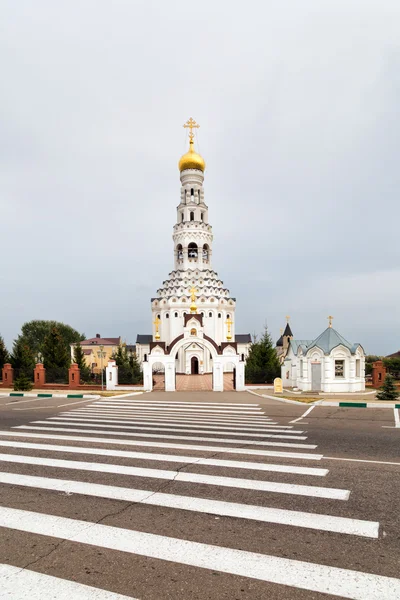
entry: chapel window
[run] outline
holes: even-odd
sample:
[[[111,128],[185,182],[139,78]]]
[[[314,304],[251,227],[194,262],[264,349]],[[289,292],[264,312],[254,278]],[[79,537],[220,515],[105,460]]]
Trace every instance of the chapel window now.
[[[190,221],[194,221],[194,213],[192,210],[190,213]]]
[[[241,360],[243,363],[245,359],[245,355],[243,353],[241,356]]]
[[[202,223],[204,220],[204,214],[205,213],[201,212],[201,219]]]
[[[218,318],[221,318],[222,317],[221,313],[218,313]]]
[[[344,365],[345,361],[343,360],[335,360],[335,378],[343,378],[344,376]]]
[[[166,315],[166,319],[169,319],[169,315],[168,312]]]
[[[192,336],[196,336],[197,334],[197,332],[195,328],[192,328],[190,332],[191,337]]]
[[[209,312],[209,316],[211,319],[212,315],[212,312]]]
[[[174,315],[176,319],[178,316],[178,312],[174,312],[176,313]]]
[[[192,242],[191,242],[188,247],[188,255],[189,259],[193,258],[197,259],[198,255],[198,248],[196,243]]]

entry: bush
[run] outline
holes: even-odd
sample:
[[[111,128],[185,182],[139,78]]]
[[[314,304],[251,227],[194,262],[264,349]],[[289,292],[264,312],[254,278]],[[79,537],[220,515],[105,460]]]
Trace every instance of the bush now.
[[[22,374],[14,380],[14,391],[28,391],[32,390],[33,386],[32,382],[26,375]]]

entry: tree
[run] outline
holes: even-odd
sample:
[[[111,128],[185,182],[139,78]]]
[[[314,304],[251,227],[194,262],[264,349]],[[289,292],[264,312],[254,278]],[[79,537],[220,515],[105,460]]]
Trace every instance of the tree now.
[[[376,400],[391,401],[396,401],[400,394],[395,384],[394,378],[388,373],[385,378],[384,382],[380,390],[376,395]]]
[[[124,344],[123,346],[119,346],[117,352],[113,354],[113,359],[115,360],[118,367],[118,382],[121,384],[133,384],[141,382],[142,378],[142,374],[140,368],[135,352],[128,352],[126,347]]]
[[[31,379],[24,374],[20,374],[14,381],[14,391],[28,391],[32,390],[33,386],[33,383]]]
[[[46,370],[46,381],[54,383],[65,382],[67,379],[67,372],[71,361],[69,352],[57,327],[52,327],[51,331],[46,335],[43,346],[43,363]]]
[[[29,345],[25,343],[23,339],[19,336],[14,342],[13,349],[10,359],[12,366],[14,369],[14,375],[17,379],[21,374],[27,377],[31,380],[33,380],[33,373],[35,366],[35,357]]]
[[[21,329],[21,333],[19,337],[30,347],[35,357],[43,355],[45,339],[50,333],[53,328],[56,327],[68,352],[70,352],[70,345],[81,341],[85,339],[85,336],[81,334],[70,326],[60,322],[49,320],[32,320],[24,324]]]
[[[245,370],[245,378],[247,382],[256,384],[271,383],[275,377],[280,376],[280,366],[276,351],[267,328],[265,326],[264,333],[257,342],[257,338],[251,345],[249,355],[247,359]]]
[[[4,365],[4,364],[8,363],[10,358],[2,336],[0,336],[0,372]]]
[[[74,347],[74,361],[78,366],[80,370],[80,377],[84,382],[88,382],[90,380],[91,374],[90,368],[87,366],[83,349],[81,345],[78,342]]]

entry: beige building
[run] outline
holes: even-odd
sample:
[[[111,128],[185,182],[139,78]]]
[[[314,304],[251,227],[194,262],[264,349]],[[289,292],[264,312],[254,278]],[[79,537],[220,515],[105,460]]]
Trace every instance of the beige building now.
[[[101,367],[105,368],[108,362],[117,351],[122,342],[121,336],[114,338],[102,338],[100,334],[96,334],[96,337],[79,342],[83,349],[87,366],[89,367],[92,373],[96,374],[101,373]],[[74,362],[74,344],[71,344],[71,358]]]

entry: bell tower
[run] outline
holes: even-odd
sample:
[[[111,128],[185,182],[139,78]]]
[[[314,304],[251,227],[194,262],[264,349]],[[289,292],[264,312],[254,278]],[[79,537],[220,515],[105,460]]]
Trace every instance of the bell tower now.
[[[179,165],[181,186],[180,203],[177,208],[177,222],[174,228],[173,238],[174,242],[174,258],[175,270],[179,270],[211,268],[212,240],[213,240],[212,229],[208,222],[208,208],[204,200],[204,190],[203,185],[204,179],[205,161],[194,149],[194,136],[193,129],[200,127],[191,117],[184,126],[189,129],[189,151],[180,158]]]

